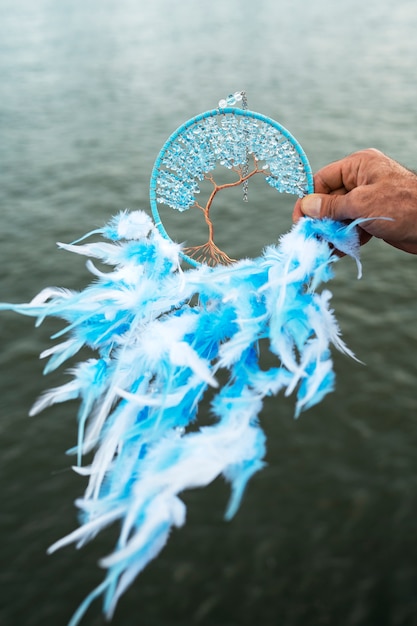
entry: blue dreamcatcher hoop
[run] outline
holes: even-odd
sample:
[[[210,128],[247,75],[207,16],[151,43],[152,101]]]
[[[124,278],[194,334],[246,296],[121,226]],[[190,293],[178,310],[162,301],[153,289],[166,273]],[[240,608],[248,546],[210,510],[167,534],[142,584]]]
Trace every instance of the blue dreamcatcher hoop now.
[[[268,184],[279,192],[291,194],[301,197],[313,191],[313,176],[306,154],[299,143],[286,128],[269,117],[247,109],[245,92],[237,92],[219,103],[219,108],[205,112],[187,121],[172,134],[161,149],[153,168],[150,187],[150,203],[156,226],[165,238],[171,239],[162,222],[158,205],[165,205],[181,212],[196,209],[203,213],[208,229],[208,240],[205,244],[185,248],[182,253],[183,259],[193,266],[203,263],[214,266],[218,264],[230,264],[234,260],[217,246],[214,240],[214,228],[210,213],[215,196],[223,190],[238,186],[243,187],[243,200],[247,201],[248,182],[254,176],[262,176]],[[236,180],[218,185],[212,175],[218,165],[235,173]],[[211,182],[212,189],[202,203],[200,199],[201,184],[204,180]],[[242,101],[243,108],[227,106]]]
[[[261,175],[275,190],[301,196],[313,190],[311,169],[300,145],[284,127],[263,115],[229,105],[245,98],[239,91],[214,110],[198,115],[179,128],[166,142],[154,165],[149,196],[155,225],[145,211],[122,212],[103,227],[92,231],[73,244],[58,244],[61,249],[88,257],[87,267],[94,277],[90,285],[80,292],[54,288],[45,289],[27,304],[0,303],[0,308],[35,317],[40,324],[47,316],[63,319],[66,325],[52,337],[56,343],[40,355],[48,360],[43,373],[50,373],[87,347],[94,356],[71,366],[71,380],[43,394],[31,410],[32,415],[55,403],[79,399],[77,445],[71,450],[76,456],[76,471],[89,478],[86,492],[76,503],[80,511],[80,527],[50,547],[51,552],[72,542],[81,547],[104,528],[118,521],[121,533],[113,552],[100,562],[107,571],[104,581],[86,597],[69,624],[76,626],[95,597],[104,596],[104,613],[111,618],[120,596],[149,562],[159,554],[169,537],[171,528],[185,523],[185,506],[179,495],[188,488],[203,487],[222,475],[231,484],[231,497],[225,514],[228,520],[236,513],[249,478],[263,467],[266,441],[259,420],[264,398],[278,393],[295,394],[295,416],[317,403],[335,387],[331,346],[353,356],[341,339],[340,330],[330,306],[331,291],[320,287],[332,278],[337,249],[354,258],[360,270],[358,236],[354,224],[304,218],[257,258],[234,261],[214,243],[210,210],[213,199],[221,190],[213,175],[218,166],[228,168],[234,176],[233,186],[242,186],[245,200],[249,178]],[[170,239],[159,216],[159,205],[167,205],[179,211],[201,210],[210,233],[206,245],[184,248]],[[199,427],[199,404],[211,388],[210,424]],[[259,364],[259,347],[261,340],[274,360],[268,369]],[[213,185],[205,203],[196,200],[202,180]],[[93,265],[93,258],[112,267],[106,273]],[[83,467],[84,454],[93,453],[91,465]],[[183,271],[182,260],[190,262],[191,268]],[[84,242],[99,234],[103,239]],[[219,373],[226,383],[219,385]]]

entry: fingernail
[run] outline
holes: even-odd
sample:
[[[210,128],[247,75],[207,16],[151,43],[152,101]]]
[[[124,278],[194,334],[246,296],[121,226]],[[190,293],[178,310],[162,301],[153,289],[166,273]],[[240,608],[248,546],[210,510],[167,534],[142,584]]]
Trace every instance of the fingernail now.
[[[321,206],[322,202],[320,195],[316,194],[310,194],[301,199],[301,209],[304,214],[310,217],[314,218],[318,218],[320,215]]]

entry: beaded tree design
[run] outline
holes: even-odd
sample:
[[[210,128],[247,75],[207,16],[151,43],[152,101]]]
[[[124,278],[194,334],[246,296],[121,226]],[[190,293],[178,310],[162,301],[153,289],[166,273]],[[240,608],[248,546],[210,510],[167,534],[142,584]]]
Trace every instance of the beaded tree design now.
[[[266,182],[279,192],[289,193],[300,197],[313,190],[312,174],[306,155],[297,140],[282,126],[275,121],[263,115],[246,109],[246,98],[244,92],[238,92],[219,102],[219,108],[205,112],[189,120],[175,131],[163,146],[155,163],[151,177],[150,194],[151,206],[156,225],[165,238],[170,238],[162,223],[158,205],[165,205],[181,212],[191,209],[202,211],[208,230],[208,240],[201,245],[185,247],[183,257],[193,266],[203,263],[212,266],[219,264],[227,265],[235,261],[215,243],[213,220],[210,213],[215,199],[222,191],[234,187],[243,186],[243,200],[247,201],[247,187],[249,179],[255,176],[263,176]],[[235,179],[223,184],[216,182],[214,172],[220,165],[234,173]],[[212,190],[204,197],[202,181],[209,181]],[[229,106],[243,101],[244,108]]]

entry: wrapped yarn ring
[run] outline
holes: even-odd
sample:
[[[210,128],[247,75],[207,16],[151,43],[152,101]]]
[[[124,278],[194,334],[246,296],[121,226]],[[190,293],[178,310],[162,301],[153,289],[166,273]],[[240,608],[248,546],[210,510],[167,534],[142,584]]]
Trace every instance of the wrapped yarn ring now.
[[[247,200],[247,186],[249,179],[256,175],[261,175],[269,185],[278,191],[302,196],[313,191],[313,178],[309,162],[301,146],[288,130],[274,120],[256,112],[233,107],[226,107],[208,111],[189,120],[177,129],[163,146],[155,162],[151,177],[150,192],[150,203],[156,226],[165,238],[170,238],[161,220],[159,205],[165,205],[181,212],[193,209],[202,211],[208,228],[208,239],[205,244],[186,248],[181,255],[189,264],[195,266],[200,262],[212,265],[232,263],[232,259],[215,245],[213,223],[210,217],[210,210],[215,197],[222,189],[243,185],[244,200]],[[237,175],[235,181],[221,185],[216,183],[212,172],[220,165],[232,171]],[[203,180],[209,180],[213,187],[204,204],[196,200]]]

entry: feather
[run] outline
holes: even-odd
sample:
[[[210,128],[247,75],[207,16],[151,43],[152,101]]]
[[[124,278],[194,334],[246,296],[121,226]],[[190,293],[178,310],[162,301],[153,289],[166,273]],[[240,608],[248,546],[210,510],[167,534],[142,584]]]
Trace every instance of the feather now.
[[[168,539],[171,527],[184,525],[186,510],[179,496],[186,489],[207,485],[221,475],[231,484],[231,497],[225,515],[228,520],[236,513],[249,479],[264,466],[265,436],[258,422],[265,397],[276,393],[295,394],[295,416],[314,405],[335,388],[331,347],[354,356],[341,339],[339,326],[330,305],[331,291],[317,289],[331,279],[338,258],[333,252],[334,247],[354,257],[360,271],[358,235],[356,229],[337,222],[304,218],[257,259],[246,259],[229,266],[199,266],[184,272],[181,268],[181,247],[162,237],[144,212],[124,212],[72,244],[58,244],[62,250],[88,256],[87,268],[95,280],[81,292],[53,288],[44,290],[28,304],[0,304],[0,308],[35,317],[39,323],[49,316],[63,319],[65,326],[52,339],[67,338],[42,352],[42,357],[49,359],[45,372],[54,370],[87,346],[95,352],[95,357],[71,367],[72,381],[45,393],[32,407],[32,415],[57,402],[79,398],[78,431],[76,471],[88,479],[85,495],[76,502],[80,510],[80,528],[51,546],[49,553],[74,542],[78,547],[93,539],[101,529],[117,521],[122,527],[114,552],[100,561],[107,572],[105,579],[85,600],[70,622],[75,626],[94,599],[103,594],[105,614],[110,618],[121,595],[150,560],[157,556]],[[208,390],[212,390],[210,426],[198,427],[198,406]],[[259,341],[266,342],[274,362],[266,370],[259,362]],[[91,257],[112,267],[106,273],[94,267]],[[92,235],[102,235],[107,241],[80,243]],[[93,451],[92,463],[82,468],[83,454]],[[226,383],[219,387],[219,371],[227,371]]]

